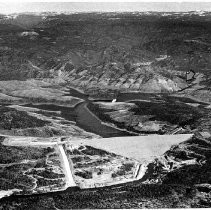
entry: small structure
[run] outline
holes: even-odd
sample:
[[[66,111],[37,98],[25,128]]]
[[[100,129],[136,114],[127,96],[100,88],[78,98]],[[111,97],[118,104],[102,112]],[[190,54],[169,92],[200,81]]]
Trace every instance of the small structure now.
[[[27,31],[23,32],[19,35],[23,37],[30,36],[30,37],[33,36],[38,36],[40,35],[36,32],[32,31]]]
[[[196,73],[195,74],[194,70],[190,69],[190,70],[186,72],[186,81],[192,81],[196,78],[194,77]]]

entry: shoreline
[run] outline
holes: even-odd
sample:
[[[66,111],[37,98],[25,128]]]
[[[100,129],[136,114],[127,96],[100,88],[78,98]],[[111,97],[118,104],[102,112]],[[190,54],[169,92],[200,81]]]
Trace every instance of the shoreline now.
[[[84,107],[82,108],[91,115],[103,126],[105,126],[109,129],[113,129],[113,131],[122,132],[124,132],[126,134],[131,134],[131,133],[125,130],[122,130],[111,125],[109,125],[104,122],[97,116],[87,107],[88,103],[89,102],[84,102],[84,105],[83,103],[79,104]],[[76,126],[80,126],[78,127],[82,126],[81,128],[86,130],[88,128],[84,128],[84,124],[83,126],[79,121],[78,123],[76,119]],[[97,133],[94,134],[99,135],[102,137],[104,137],[101,134]],[[121,134],[120,135],[121,137]]]

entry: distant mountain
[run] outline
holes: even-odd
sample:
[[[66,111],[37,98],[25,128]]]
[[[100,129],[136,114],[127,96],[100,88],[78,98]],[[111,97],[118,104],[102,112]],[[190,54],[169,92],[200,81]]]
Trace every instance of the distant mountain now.
[[[58,82],[66,82],[85,90],[93,87],[102,88],[112,88],[122,90],[133,90],[145,92],[173,92],[182,90],[190,85],[185,79],[185,72],[191,68],[197,73],[204,74],[199,78],[206,78],[206,72],[211,69],[210,56],[211,49],[210,30],[210,13],[206,12],[171,13],[149,12],[137,12],[135,13],[82,13],[66,14],[50,13],[14,14],[7,16],[1,16],[0,23],[5,30],[1,30],[0,37],[1,46],[0,51],[0,70],[1,80],[36,78],[54,79]],[[25,37],[20,34],[30,34]]]

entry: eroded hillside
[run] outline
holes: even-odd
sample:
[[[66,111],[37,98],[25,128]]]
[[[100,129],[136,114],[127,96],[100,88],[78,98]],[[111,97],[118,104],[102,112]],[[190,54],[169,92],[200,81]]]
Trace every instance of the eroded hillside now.
[[[1,49],[1,80],[16,79],[21,80],[31,78],[48,78],[54,79],[58,82],[67,82],[84,90],[88,90],[93,87],[100,88],[109,88],[121,90],[137,90],[143,92],[175,92],[186,88],[191,85],[186,82],[185,71],[192,69],[197,73],[199,80],[207,81],[207,75],[210,68],[210,49],[211,43],[209,42],[210,30],[209,14],[205,17],[200,15],[186,14],[180,16],[175,14],[165,16],[159,13],[145,14],[94,14],[88,15],[84,14],[64,15],[50,14],[34,15],[28,17],[23,15],[15,18],[2,18],[1,25],[4,29],[0,33]]]

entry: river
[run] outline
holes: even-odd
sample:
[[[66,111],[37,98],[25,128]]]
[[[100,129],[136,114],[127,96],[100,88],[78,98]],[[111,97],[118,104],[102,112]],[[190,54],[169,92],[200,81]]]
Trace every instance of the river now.
[[[89,96],[73,88],[69,88],[69,93],[65,96],[71,96],[79,98],[84,101],[73,107],[60,106],[52,104],[27,104],[23,106],[38,108],[42,110],[59,111],[61,112],[61,117],[67,120],[76,122],[76,125],[84,130],[98,135],[105,138],[111,137],[130,136],[135,135],[130,133],[105,124],[91,111],[88,108],[91,103],[98,101],[102,101],[101,99],[97,100],[89,100]],[[157,102],[161,100],[167,101],[167,100],[172,102],[176,99],[182,102],[196,102],[186,98],[173,97],[166,94],[132,93],[119,93],[117,96],[117,102],[122,102],[138,100],[142,100],[155,101]]]
[[[52,104],[27,104],[23,106],[38,108],[42,110],[55,111],[61,111],[61,117],[62,117],[67,120],[76,122],[76,125],[84,130],[88,132],[94,133],[101,136],[102,137],[106,138],[110,137],[127,136],[132,136],[132,134],[126,131],[123,131],[105,124],[103,124],[99,118],[86,107],[91,103],[93,102],[88,99],[89,96],[82,93],[76,90],[77,89],[70,88],[69,90],[69,94],[66,94],[66,96],[71,96],[79,98],[84,100],[85,101],[78,104],[73,108],[70,107],[60,106]]]

